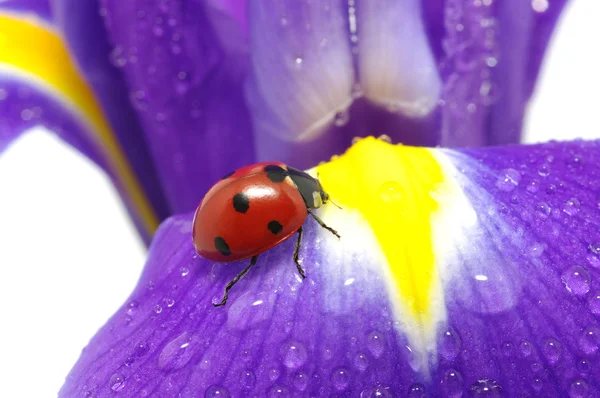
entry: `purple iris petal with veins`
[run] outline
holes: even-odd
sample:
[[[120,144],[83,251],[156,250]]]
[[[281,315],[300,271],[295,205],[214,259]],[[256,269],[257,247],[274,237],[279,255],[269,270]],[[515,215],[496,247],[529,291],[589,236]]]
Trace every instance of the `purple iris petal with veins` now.
[[[600,267],[600,191],[598,142],[551,143],[533,146],[485,146],[518,143],[524,111],[534,86],[544,49],[565,1],[549,2],[545,8],[524,0],[299,1],[147,1],[9,0],[0,5],[0,39],[10,42],[24,31],[42,34],[22,11],[33,11],[43,22],[46,46],[63,37],[77,67],[98,103],[100,117],[67,81],[58,81],[12,55],[13,48],[0,53],[0,150],[26,128],[43,123],[95,161],[112,176],[142,232],[147,217],[137,204],[145,199],[156,220],[168,218],[155,235],[145,269],[133,294],[84,349],[59,394],[64,397],[377,396],[561,396],[584,397],[600,395],[598,352],[600,348],[600,288],[596,285]],[[301,282],[291,259],[292,240],[260,255],[256,268],[236,285],[225,308],[214,308],[226,285],[247,263],[218,264],[196,256],[191,241],[191,212],[214,181],[241,165],[274,158],[304,169],[348,150],[355,136],[382,135],[407,145],[449,147],[433,150],[359,141],[347,154],[319,167],[325,188],[331,190],[344,209],[323,208],[323,217],[340,231],[343,240],[334,239],[309,220],[300,257],[309,277]],[[101,133],[104,120],[117,145]]]

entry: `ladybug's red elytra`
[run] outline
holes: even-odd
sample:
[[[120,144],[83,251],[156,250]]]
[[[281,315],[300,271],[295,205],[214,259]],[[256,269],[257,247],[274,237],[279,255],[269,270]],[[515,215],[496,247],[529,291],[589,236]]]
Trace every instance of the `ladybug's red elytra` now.
[[[329,195],[323,190],[319,181],[308,174],[279,162],[263,162],[244,167],[226,175],[209,190],[197,208],[193,219],[192,236],[196,252],[204,258],[218,262],[227,262],[251,258],[249,266],[227,284],[222,301],[212,305],[217,306],[225,305],[229,291],[256,263],[259,254],[281,243],[297,233],[297,240],[293,255],[293,259],[301,276],[305,279],[305,273],[299,262],[298,257],[302,236],[302,225],[309,214],[322,226],[340,239],[338,232],[326,225],[312,210],[320,207],[329,201]]]

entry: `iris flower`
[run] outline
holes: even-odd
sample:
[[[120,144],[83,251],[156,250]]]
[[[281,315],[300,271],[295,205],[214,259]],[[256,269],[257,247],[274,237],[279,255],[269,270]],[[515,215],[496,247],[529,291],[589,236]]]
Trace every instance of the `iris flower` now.
[[[29,126],[44,124],[104,168],[120,191],[141,234],[150,242],[147,263],[135,290],[85,348],[59,393],[60,397],[122,397],[358,396],[362,397],[425,396],[600,396],[598,353],[600,346],[600,195],[600,144],[596,141],[555,142],[528,146],[518,145],[525,106],[530,98],[547,41],[565,1],[480,0],[324,1],[163,0],[151,1],[12,0],[0,3],[0,150]],[[226,285],[248,262],[215,263],[196,256],[191,239],[192,211],[212,184],[235,168],[262,160],[279,160],[311,171],[341,209],[328,204],[318,211],[321,218],[341,233],[341,241],[307,219],[300,257],[308,278],[300,280],[291,257],[292,239],[260,255],[256,268],[236,285],[226,307],[212,307]]]

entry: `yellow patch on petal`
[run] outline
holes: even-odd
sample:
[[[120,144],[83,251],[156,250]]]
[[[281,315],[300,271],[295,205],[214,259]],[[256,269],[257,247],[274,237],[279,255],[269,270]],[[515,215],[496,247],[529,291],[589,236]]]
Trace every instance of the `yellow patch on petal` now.
[[[444,181],[442,168],[430,149],[393,145],[370,136],[358,142],[344,154],[317,168],[322,185],[334,201],[345,210],[356,210],[362,214],[371,227],[388,262],[397,300],[402,304],[403,312],[411,314],[418,335],[426,329],[431,330],[439,315],[433,305],[439,299],[432,296],[434,289],[439,295],[439,279],[434,256],[431,219],[438,210],[438,204],[431,194],[437,190]],[[431,345],[430,337],[418,344]],[[340,231],[343,240],[344,232]]]
[[[118,143],[91,89],[71,58],[68,49],[59,34],[35,18],[29,18],[25,15],[9,14],[0,14],[0,69],[32,81],[50,91],[61,102],[73,109],[75,113],[87,126],[93,134],[93,138],[101,148],[111,169],[121,185],[148,232],[153,234],[158,224],[158,220],[123,152]]]

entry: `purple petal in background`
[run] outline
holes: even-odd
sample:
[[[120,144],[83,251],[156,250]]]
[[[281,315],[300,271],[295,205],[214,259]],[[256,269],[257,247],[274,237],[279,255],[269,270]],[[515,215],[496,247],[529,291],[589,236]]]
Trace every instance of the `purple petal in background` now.
[[[445,84],[442,99],[442,130],[440,144],[446,146],[465,146],[513,143],[519,142],[524,111],[532,92],[547,43],[560,13],[567,0],[548,2],[475,0],[471,1],[453,0],[447,1],[443,15],[444,31],[440,27],[439,0],[425,1],[425,9],[429,24],[428,29],[434,50],[441,44],[444,52],[441,58]]]
[[[0,8],[7,11],[21,13],[26,13],[34,15],[43,19],[47,21],[51,21],[52,19],[50,0],[5,0],[1,2]]]
[[[129,96],[138,112],[150,154],[153,160],[171,212],[176,213],[192,210],[213,182],[235,167],[252,162],[255,158],[250,122],[243,96],[243,80],[248,63],[243,30],[223,9],[208,2],[185,2],[173,0],[158,2],[135,1],[127,2],[108,0],[103,2],[103,12],[113,45],[112,54],[114,64],[118,66],[127,79]]]
[[[532,146],[433,151],[446,175],[460,190],[432,192],[440,207],[432,222],[435,258],[444,308],[440,313],[437,343],[430,347],[430,363],[417,362],[411,340],[404,333],[404,320],[395,310],[397,296],[388,296],[384,263],[368,249],[373,242],[370,230],[346,228],[341,241],[325,234],[309,220],[301,256],[309,278],[300,282],[290,257],[294,244],[291,240],[261,255],[257,267],[235,287],[227,307],[213,308],[210,301],[220,298],[223,286],[246,265],[245,261],[219,265],[197,258],[190,239],[191,215],[172,218],[161,227],[152,246],[144,274],[132,296],[92,340],[68,378],[60,396],[144,396],[278,396],[328,396],[332,395],[413,396],[595,396],[599,394],[600,307],[597,280],[600,275],[599,142],[575,142]],[[342,218],[330,219],[351,226],[350,213],[340,212]]]

